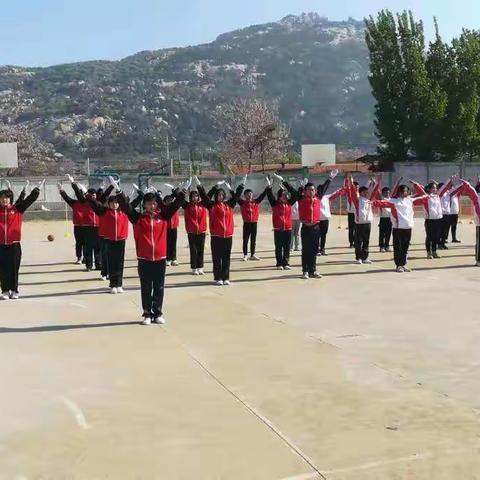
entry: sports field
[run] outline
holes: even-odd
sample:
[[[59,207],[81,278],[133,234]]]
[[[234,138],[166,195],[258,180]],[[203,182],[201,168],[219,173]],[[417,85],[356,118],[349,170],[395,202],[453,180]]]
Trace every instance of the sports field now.
[[[426,261],[421,220],[417,220],[410,256],[411,273],[395,274],[390,254],[381,254],[372,246],[374,265],[353,265],[353,251],[345,247],[347,231],[337,230],[338,220],[333,221],[327,244],[330,255],[319,260],[323,279],[300,280],[300,254],[294,253],[291,272],[275,271],[270,215],[263,215],[259,227],[259,262],[240,262],[241,221],[238,217],[230,288],[213,286],[211,276],[190,276],[187,245],[182,224],[179,237],[180,266],[168,268],[164,326],[140,326],[140,298],[132,238],[128,243],[125,295],[109,295],[97,272],[87,273],[73,263],[73,238],[65,238],[63,222],[29,222],[24,225],[20,300],[0,303],[0,479],[24,480],[102,479],[220,480],[355,480],[480,479],[480,374],[480,326],[479,305],[480,268],[473,268],[474,226],[467,224],[459,225],[461,243],[442,253],[443,259]],[[45,240],[50,232],[57,238],[52,244]],[[377,228],[373,229],[371,245],[376,245]]]

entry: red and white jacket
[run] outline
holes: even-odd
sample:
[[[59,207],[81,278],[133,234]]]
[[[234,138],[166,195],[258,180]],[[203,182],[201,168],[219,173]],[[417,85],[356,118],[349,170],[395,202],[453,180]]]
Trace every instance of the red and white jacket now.
[[[244,200],[240,205],[240,207],[242,218],[245,223],[256,223],[259,221],[260,209],[260,204],[254,200],[248,201]]]
[[[95,227],[99,227],[100,224],[99,217],[94,211],[90,205],[86,202],[82,203],[83,207],[82,220],[82,226]]]
[[[234,233],[234,209],[226,202],[217,202],[209,209],[209,215],[210,235],[218,237],[227,238],[232,237]]]
[[[358,194],[356,188],[351,179],[347,179],[345,186],[350,202],[355,206],[355,224],[367,224],[373,222],[373,200],[378,197],[380,187],[379,183],[370,188],[368,195],[368,199]]]
[[[146,213],[140,215],[139,219],[133,224],[134,235],[136,247],[137,258],[142,260],[151,261],[160,261],[166,259],[167,247],[167,236],[166,236],[168,221],[164,219],[159,211],[152,216]]]
[[[345,194],[345,188],[343,187],[330,194],[324,195],[321,198],[321,206],[320,204],[321,212],[321,216],[322,220],[329,220],[331,217],[331,203],[337,198]]]
[[[418,205],[422,205],[425,199],[426,195],[419,197],[413,198],[409,196],[402,198],[392,198],[388,200],[377,200],[373,201],[373,205],[378,208],[391,208],[392,227],[398,229],[412,229],[414,225],[414,206]]]
[[[299,216],[300,222],[305,224],[312,225],[320,222],[321,218],[321,210],[320,206],[321,202],[320,198],[317,196],[312,197],[312,198],[304,196],[298,200]]]
[[[113,241],[117,241],[126,240],[128,237],[128,217],[123,211],[119,210],[108,209],[108,210],[105,214],[100,216],[100,223],[103,235],[105,239]]]
[[[438,194],[429,194],[427,195],[422,185],[416,182],[411,182],[414,188],[417,195],[424,197],[422,203],[425,213],[425,218],[431,220],[439,220],[443,218],[442,197],[447,193],[447,189],[449,184],[445,184],[439,191]],[[450,210],[448,206],[448,212],[445,212],[448,214]]]
[[[207,229],[207,219],[208,217],[207,208],[200,203],[193,203],[189,202],[184,208],[184,214],[185,226],[187,234],[201,234],[206,233]]]
[[[472,202],[473,205],[475,226],[480,227],[480,196],[477,192],[474,187],[467,182],[463,181],[463,184],[460,192],[468,196]],[[455,194],[459,194],[459,192],[455,192]]]
[[[177,210],[170,220],[168,220],[168,229],[176,229],[179,227],[180,221],[179,214]]]
[[[292,230],[292,206],[287,202],[277,202],[272,208],[272,217],[273,229],[276,230],[283,231]]]
[[[19,212],[14,205],[9,205],[11,206],[1,208],[0,213],[0,245],[10,245],[14,243],[18,243],[21,241],[21,237],[23,218],[23,214]]]

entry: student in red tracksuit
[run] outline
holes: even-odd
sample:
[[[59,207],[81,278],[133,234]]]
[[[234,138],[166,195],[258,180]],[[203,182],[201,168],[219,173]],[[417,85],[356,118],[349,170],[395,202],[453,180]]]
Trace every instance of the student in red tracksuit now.
[[[0,191],[0,283],[1,291],[0,300],[7,300],[11,299],[15,300],[19,298],[18,283],[19,270],[22,256],[21,243],[23,216],[24,212],[39,198],[40,190],[44,185],[45,179],[24,199],[20,199],[13,203],[13,192],[10,190],[4,190]]]
[[[177,249],[178,229],[180,222],[179,214],[177,210],[172,217],[168,220],[167,235],[167,266],[178,266],[177,255]],[[166,206],[171,205],[175,199],[175,194],[171,195],[168,195],[163,198],[163,204]]]
[[[106,261],[108,265],[108,273],[110,284],[110,292],[113,294],[120,294],[124,293],[123,286],[123,278],[125,251],[126,241],[128,237],[128,217],[120,208],[121,197],[117,194],[108,198],[106,206],[94,199],[89,199],[88,201],[95,213],[102,219],[103,239],[107,256]]]
[[[189,201],[184,201],[183,205],[185,226],[188,238],[190,254],[190,264],[193,275],[204,275],[204,251],[207,228],[208,211],[201,201],[198,191],[191,191],[189,195]]]
[[[256,247],[257,229],[260,212],[260,206],[266,195],[266,190],[255,199],[252,189],[246,189],[244,192],[244,199],[239,198],[238,202],[240,206],[243,223],[243,261],[252,260],[257,261],[261,259],[255,255]],[[250,256],[248,256],[248,245],[250,239]],[[245,187],[247,177],[246,175],[242,184]]]
[[[229,184],[225,182],[219,182],[215,188],[214,193],[214,199],[211,200],[196,177],[197,186],[202,202],[209,211],[209,218],[211,241],[211,246],[213,265],[214,280],[217,285],[230,285],[230,265],[232,245],[232,240],[234,232],[234,208],[238,198],[242,191],[242,186],[238,187],[236,194],[231,188]],[[225,190],[219,187],[223,184],[230,190],[231,197],[227,202]]]
[[[273,196],[271,181],[267,178],[267,186],[265,191],[272,210],[272,220],[274,232],[274,238],[276,261],[276,267],[280,270],[291,270],[289,263],[290,253],[290,249],[292,234],[292,206],[297,202],[296,198],[288,198],[286,190],[280,188],[277,193],[277,198]]]
[[[143,313],[142,325],[149,325],[153,322],[160,325],[165,323],[162,310],[163,305],[167,248],[167,229],[168,221],[179,208],[184,198],[184,192],[180,192],[170,205],[157,204],[157,196],[153,193],[146,193],[143,198],[143,213],[138,212],[131,207],[123,193],[119,194],[122,209],[127,215],[133,225],[138,265],[138,270],[141,286],[141,293]]]

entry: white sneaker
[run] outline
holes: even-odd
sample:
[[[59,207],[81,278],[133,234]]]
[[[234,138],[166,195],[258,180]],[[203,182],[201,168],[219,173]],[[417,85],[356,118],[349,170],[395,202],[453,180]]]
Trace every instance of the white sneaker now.
[[[151,325],[152,322],[150,317],[145,317],[143,321],[142,320],[141,325]]]
[[[11,300],[15,300],[19,299],[19,295],[18,292],[11,292],[10,294],[10,298]]]
[[[284,268],[285,267],[279,266],[275,267],[278,269],[276,270],[282,270],[283,272]]]
[[[410,273],[411,271],[412,273],[412,269],[411,269],[406,266],[404,268],[404,272]]]
[[[2,294],[0,296],[0,300],[9,300],[10,298],[9,292],[2,292]]]
[[[389,247],[388,246],[385,250],[385,252],[392,252],[392,249]]]
[[[197,269],[199,275],[203,275],[205,274],[203,269]]]
[[[291,270],[291,267],[289,265],[286,265],[284,268],[283,266],[284,270],[289,270],[287,271]]]
[[[367,259],[365,260],[363,260],[363,264],[372,264],[373,262],[371,260]]]
[[[251,255],[250,258],[250,260],[255,261],[259,261],[260,259],[259,257],[255,255]]]
[[[396,268],[396,272],[399,273],[404,273],[405,271],[403,267],[399,266]]]
[[[158,324],[162,325],[166,323],[164,318],[162,317],[164,316],[159,316],[161,317],[157,317],[152,321],[156,324]]]
[[[117,292],[118,294],[122,294],[124,293],[124,289],[121,287],[117,287]]]
[[[192,269],[192,274],[196,276],[200,275],[199,274],[199,273],[198,269]]]
[[[243,256],[243,261],[246,262],[248,261],[248,256]]]
[[[309,274],[306,272],[304,272],[301,277],[301,279],[309,279]]]
[[[363,264],[362,260],[360,259],[358,260],[356,260],[355,263],[356,264],[360,265]]]
[[[318,272],[314,272],[312,276],[314,277],[312,278],[322,278],[322,275]]]
[[[179,265],[177,260],[175,260],[171,262],[172,267],[173,266],[177,266]]]
[[[115,295],[119,292],[118,291],[116,287],[112,287],[110,290],[111,295],[112,294],[116,294]]]
[[[223,281],[223,285],[226,286],[230,286],[231,284],[232,283],[228,280],[224,280],[226,281]]]
[[[101,278],[103,281],[107,281],[107,277],[105,276],[101,276]]]
[[[75,263],[75,264],[80,265],[82,264],[82,260],[80,258],[76,260]]]
[[[480,267],[480,262],[476,262],[475,266],[478,267]]]
[[[218,286],[223,286],[223,281],[219,280],[214,282],[216,283],[215,284]]]
[[[167,261],[166,264],[167,266],[171,266],[172,262],[171,261]]]
[[[379,253],[385,253],[386,251],[386,249],[382,247],[382,249],[381,247],[379,251],[381,252]]]

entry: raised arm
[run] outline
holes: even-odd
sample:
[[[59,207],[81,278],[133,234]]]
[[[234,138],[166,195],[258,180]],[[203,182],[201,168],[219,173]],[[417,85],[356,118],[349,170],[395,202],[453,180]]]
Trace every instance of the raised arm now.
[[[411,180],[411,183],[414,188],[415,192],[415,193],[417,196],[421,196],[426,195],[426,193],[424,188],[422,185],[415,181]]]
[[[97,215],[102,216],[106,214],[108,210],[108,208],[98,201],[96,199],[88,198],[87,201],[93,210]]]
[[[391,191],[391,197],[394,198],[398,195],[398,190],[403,179],[403,177],[399,177],[394,184]]]
[[[232,208],[234,208],[236,204],[240,199],[244,189],[244,185],[239,185],[236,190],[235,192],[228,183],[225,183],[226,187],[229,189],[230,193],[230,198],[226,203]]]
[[[474,206],[476,213],[477,217],[480,218],[480,199],[475,189],[470,183],[463,180],[462,179],[463,189],[462,187],[462,192],[468,196],[471,200]]]
[[[170,204],[168,205],[162,205],[161,208],[161,213],[162,217],[166,220],[170,220],[180,207],[185,199],[185,193],[184,191],[180,191],[175,197],[174,201]]]
[[[267,191],[265,190],[254,200],[256,204],[261,204],[267,195]]]
[[[22,201],[15,204],[16,208],[19,213],[24,213],[38,198],[40,194],[40,190],[43,186],[45,182],[45,180],[43,180],[38,186],[34,188],[30,194]]]
[[[101,203],[105,203],[108,199],[110,195],[113,191],[115,186],[111,185],[107,187],[100,196],[99,198],[99,202]]]
[[[86,201],[85,195],[84,194],[77,183],[73,182],[71,185],[78,200],[79,201],[83,203]]]
[[[345,185],[347,193],[347,196],[351,204],[352,204],[357,208],[359,204],[358,194],[355,188],[352,177],[350,175],[346,177]]]
[[[344,195],[346,190],[344,186],[341,187],[328,196],[329,201],[332,202],[337,198],[343,195]]]
[[[65,202],[72,208],[73,208],[74,204],[76,201],[76,200],[72,198],[64,191],[62,186],[60,185],[62,184],[58,184],[59,192],[60,195]]]
[[[119,195],[119,199],[120,209],[126,214],[129,219],[129,221],[133,224],[137,223],[141,215],[137,210],[133,209],[131,205],[128,201],[124,193],[120,191]]]
[[[328,190],[329,187],[332,181],[332,178],[330,177],[326,179],[326,180],[323,184],[319,184],[317,187],[317,195],[320,197],[324,196]]]
[[[204,206],[208,209],[212,208],[214,204],[214,203],[211,199],[209,194],[207,194],[203,186],[199,184],[197,187],[197,190],[200,196],[202,202]]]

